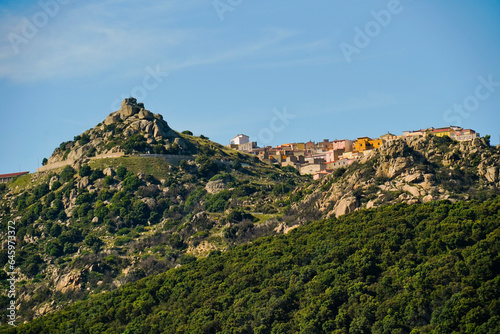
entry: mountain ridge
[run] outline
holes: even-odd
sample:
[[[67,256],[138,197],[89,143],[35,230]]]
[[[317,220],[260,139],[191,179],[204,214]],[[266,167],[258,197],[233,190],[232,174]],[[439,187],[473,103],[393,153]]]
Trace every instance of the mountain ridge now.
[[[286,234],[300,226],[323,219],[339,218],[353,212],[388,205],[423,204],[442,201],[448,203],[475,200],[483,201],[499,194],[500,147],[490,147],[484,138],[466,142],[457,142],[445,137],[428,136],[420,139],[400,139],[388,142],[353,164],[317,181],[301,175],[292,167],[279,167],[263,163],[256,157],[224,147],[203,136],[197,137],[172,130],[161,117],[148,111],[134,99],[126,99],[119,110],[110,114],[102,123],[56,148],[47,165],[55,168],[25,175],[1,187],[0,216],[4,225],[11,219],[17,221],[18,273],[23,283],[19,287],[18,311],[21,319],[28,321],[60,309],[66,305],[176,267],[185,265],[212,254],[255,241],[259,237]],[[161,158],[166,153],[180,158],[175,164]],[[5,247],[0,252],[0,264],[6,265],[7,253]],[[0,284],[6,284],[5,270],[0,270]],[[5,306],[8,298],[0,296],[0,306]],[[4,227],[0,233],[2,239],[6,236]]]

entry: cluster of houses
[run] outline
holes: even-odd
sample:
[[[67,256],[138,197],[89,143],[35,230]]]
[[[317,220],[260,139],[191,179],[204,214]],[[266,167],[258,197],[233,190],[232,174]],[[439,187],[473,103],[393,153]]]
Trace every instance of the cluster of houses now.
[[[431,128],[412,131],[404,131],[403,134],[398,136],[390,133],[383,135],[376,139],[372,139],[368,137],[361,137],[354,140],[345,139],[331,141],[327,139],[317,143],[311,141],[304,143],[290,143],[279,145],[275,147],[270,146],[259,148],[256,142],[251,142],[249,136],[240,134],[231,140],[228,147],[252,154],[256,155],[260,160],[272,164],[279,164],[282,166],[291,166],[299,170],[301,174],[312,174],[314,179],[318,179],[333,172],[336,169],[348,166],[358,159],[364,156],[373,150],[381,146],[385,142],[406,137],[422,137],[430,134],[441,137],[447,136],[456,141],[469,141],[479,137],[479,133],[477,133],[473,130],[454,126],[450,126],[445,128]]]

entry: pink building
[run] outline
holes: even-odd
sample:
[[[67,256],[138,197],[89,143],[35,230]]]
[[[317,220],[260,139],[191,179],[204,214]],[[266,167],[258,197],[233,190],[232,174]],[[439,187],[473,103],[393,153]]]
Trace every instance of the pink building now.
[[[336,149],[326,152],[325,157],[325,162],[330,163],[330,162],[334,162],[338,160],[341,155],[345,153],[345,150],[343,149]]]
[[[460,129],[462,130],[451,131],[450,133],[450,137],[455,140],[460,141],[469,141],[474,139],[480,137],[480,134],[471,129]]]
[[[338,140],[332,141],[332,149],[335,150],[345,150],[345,152],[349,152],[352,151],[352,146],[353,148],[352,141],[348,140],[349,139],[345,139],[343,140]]]
[[[333,149],[325,153],[325,161],[328,163],[337,161],[345,152],[352,152],[353,145],[352,141],[345,139],[343,140],[336,140],[331,142],[332,148]]]

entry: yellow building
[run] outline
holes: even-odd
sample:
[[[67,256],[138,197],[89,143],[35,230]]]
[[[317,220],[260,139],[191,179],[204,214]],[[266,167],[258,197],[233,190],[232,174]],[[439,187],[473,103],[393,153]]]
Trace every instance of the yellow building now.
[[[444,136],[450,137],[450,133],[451,129],[449,128],[439,128],[441,129],[436,129],[431,132],[434,135],[438,137],[446,137]]]
[[[368,137],[360,137],[355,141],[354,146],[354,150],[360,152],[373,149],[380,147],[383,143],[384,142],[380,139],[372,139]]]
[[[427,130],[431,130],[427,132],[432,134],[438,137],[446,137],[444,136],[452,137],[452,136],[454,132],[464,130],[460,127],[456,126],[448,126],[450,127],[438,128],[431,128]]]
[[[306,143],[295,143],[293,147],[294,151],[304,151],[306,149],[305,144]]]

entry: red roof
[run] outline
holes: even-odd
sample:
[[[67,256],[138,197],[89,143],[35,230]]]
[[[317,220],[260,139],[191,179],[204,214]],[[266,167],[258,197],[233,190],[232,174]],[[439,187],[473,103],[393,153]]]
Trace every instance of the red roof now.
[[[12,173],[6,174],[0,174],[0,178],[11,178],[19,176],[30,173],[27,171],[25,172]]]

